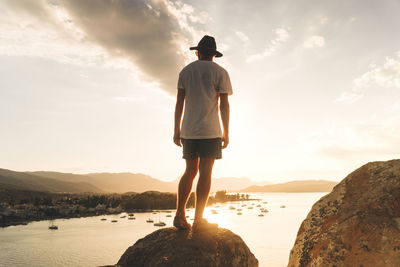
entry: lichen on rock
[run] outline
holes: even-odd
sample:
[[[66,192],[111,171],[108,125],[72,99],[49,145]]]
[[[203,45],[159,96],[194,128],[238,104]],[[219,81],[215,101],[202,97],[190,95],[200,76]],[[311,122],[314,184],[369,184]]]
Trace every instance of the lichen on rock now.
[[[361,167],[350,174],[343,180],[327,195],[314,204],[306,219],[301,224],[294,246],[291,250],[288,267],[301,266],[361,266],[366,267],[371,266],[400,266],[400,213],[400,159],[383,162],[372,162]]]

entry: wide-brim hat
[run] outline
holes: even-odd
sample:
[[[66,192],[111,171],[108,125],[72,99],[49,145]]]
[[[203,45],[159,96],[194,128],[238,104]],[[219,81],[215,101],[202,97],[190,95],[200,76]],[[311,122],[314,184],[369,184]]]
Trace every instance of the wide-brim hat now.
[[[190,50],[197,50],[210,52],[213,54],[217,57],[221,57],[224,55],[218,51],[217,50],[216,43],[214,37],[206,35],[205,35],[199,42],[197,46],[194,47],[190,47]]]

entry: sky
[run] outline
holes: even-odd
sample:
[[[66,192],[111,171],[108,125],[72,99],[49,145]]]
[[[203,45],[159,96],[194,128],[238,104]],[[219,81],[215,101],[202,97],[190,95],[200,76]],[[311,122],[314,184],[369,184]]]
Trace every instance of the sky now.
[[[225,55],[214,60],[228,71],[232,82],[233,92],[229,99],[231,108],[230,143],[214,166],[213,177],[247,177],[255,181],[281,182],[308,179],[326,179],[339,181],[355,169],[370,161],[389,160],[400,156],[400,11],[400,0],[300,0],[230,1],[116,0],[82,1],[77,0],[2,0],[0,4],[0,135],[0,167],[19,171],[44,170],[79,173],[100,172],[123,172],[144,173],[163,180],[174,180],[181,175],[185,167],[181,149],[172,142],[177,79],[180,69],[197,58],[190,49],[206,34],[215,36],[218,50]]]

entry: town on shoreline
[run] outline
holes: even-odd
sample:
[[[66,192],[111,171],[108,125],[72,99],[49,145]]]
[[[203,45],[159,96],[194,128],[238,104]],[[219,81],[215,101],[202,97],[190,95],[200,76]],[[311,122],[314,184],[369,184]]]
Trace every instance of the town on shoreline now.
[[[110,194],[88,193],[79,194],[65,193],[57,193],[34,191],[7,189],[0,189],[0,227],[6,227],[14,225],[25,225],[32,221],[51,220],[65,218],[74,218],[114,214],[118,214],[122,212],[150,212],[156,210],[171,210],[176,209],[176,194],[153,191],[149,191],[141,193],[128,192],[123,194],[112,193]],[[249,194],[229,194],[224,191],[219,191],[210,196],[208,203],[210,205],[231,201],[244,201],[251,200]],[[187,207],[194,207],[194,193],[192,193],[188,201]]]

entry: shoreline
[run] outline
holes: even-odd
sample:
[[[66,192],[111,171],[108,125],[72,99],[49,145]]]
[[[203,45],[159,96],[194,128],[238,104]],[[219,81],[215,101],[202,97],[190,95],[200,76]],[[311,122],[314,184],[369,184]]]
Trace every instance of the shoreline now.
[[[43,221],[48,221],[60,219],[69,219],[80,218],[100,216],[105,215],[109,215],[125,213],[137,213],[156,212],[176,210],[177,209],[134,209],[136,210],[131,210],[127,211],[123,210],[119,210],[114,212],[101,213],[91,214],[85,214],[81,215],[79,214],[68,216],[62,216],[56,217],[46,216],[42,218],[27,218],[19,220],[1,221],[0,224],[0,229],[4,229],[10,226],[28,225],[29,223]],[[208,206],[213,206],[218,204],[225,203],[245,201],[258,201],[261,199],[244,199],[240,200],[222,202],[218,202]],[[190,208],[195,208],[193,207],[187,207]]]

